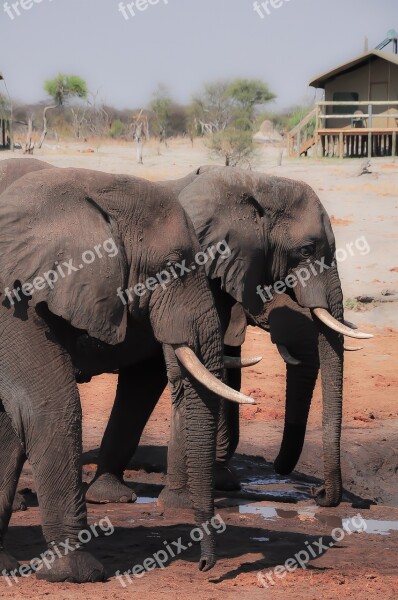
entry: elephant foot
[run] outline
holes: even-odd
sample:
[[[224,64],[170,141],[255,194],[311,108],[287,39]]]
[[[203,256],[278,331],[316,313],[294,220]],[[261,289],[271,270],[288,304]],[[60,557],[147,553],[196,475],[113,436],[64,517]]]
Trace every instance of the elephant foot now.
[[[157,503],[160,510],[171,509],[192,509],[192,505],[189,492],[187,488],[183,488],[176,490],[172,490],[165,486],[159,495]]]
[[[109,503],[131,503],[136,501],[137,497],[133,490],[118,479],[115,475],[109,473],[105,473],[101,475],[91,483],[86,492],[86,498],[87,502],[96,504]]]
[[[318,506],[325,507],[337,507],[340,503],[342,499],[342,495],[341,492],[337,494],[331,498],[327,494],[325,486],[318,488],[311,488],[311,492]]]
[[[241,490],[241,486],[237,478],[227,465],[217,463],[215,471],[215,489],[219,491],[237,491]]]
[[[13,503],[12,510],[14,512],[22,511],[26,511],[27,507],[25,498],[21,493],[17,492],[16,492]]]
[[[85,551],[75,551],[61,558],[56,558],[52,563],[48,560],[47,564],[42,563],[42,568],[36,572],[37,579],[44,580],[54,583],[58,582],[81,583],[92,583],[105,581],[106,577],[106,573],[102,564],[98,561],[89,553]]]
[[[7,575],[11,573],[12,571],[16,571],[16,575],[18,575],[18,570],[20,565],[16,559],[6,551],[2,549],[0,552],[0,574]]]
[[[192,504],[188,488],[171,489],[167,486],[165,486],[159,495],[157,503],[160,510],[169,509],[192,509]],[[233,472],[225,465],[216,464],[215,483],[215,489],[218,491],[237,491],[241,490],[241,486]]]

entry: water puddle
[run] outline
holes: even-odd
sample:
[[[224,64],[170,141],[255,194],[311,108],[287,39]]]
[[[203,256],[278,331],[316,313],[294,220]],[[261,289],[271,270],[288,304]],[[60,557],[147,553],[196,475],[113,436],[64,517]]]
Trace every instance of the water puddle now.
[[[261,515],[264,519],[269,520],[275,520],[278,516],[276,508],[258,506],[248,504],[250,505],[239,505],[239,514],[257,514]]]
[[[390,531],[398,531],[398,521],[386,521],[370,519],[362,519],[366,525],[366,529],[364,533],[370,534],[385,535],[390,535]],[[343,519],[342,523],[348,522],[349,524],[350,519]]]
[[[157,498],[153,497],[150,497],[138,496],[136,502],[136,504],[144,504],[153,503],[157,502]]]
[[[249,538],[253,541],[265,542],[269,542],[270,540],[270,538],[262,537],[251,537],[253,538]]]
[[[245,478],[244,478],[242,482],[244,486],[251,485],[270,485],[277,484],[275,485],[289,483],[289,480],[280,478],[276,478],[268,477],[261,478],[254,476],[249,476]]]
[[[315,518],[314,508],[316,511],[316,507],[304,507],[298,510],[289,510],[277,508],[260,506],[253,504],[247,504],[245,505],[239,505],[239,513],[244,514],[260,514],[264,519],[269,520],[274,520],[278,518],[295,518],[304,515]]]
[[[305,491],[301,492],[297,490],[268,490],[267,488],[257,489],[249,487],[245,485],[241,487],[247,498],[258,497],[259,501],[261,500],[271,500],[271,502],[274,497],[278,502],[278,499],[283,499],[289,503],[295,503],[298,501],[304,501],[309,499],[309,492]]]
[[[357,517],[345,518],[335,515],[329,515],[318,512],[319,508],[316,506],[307,506],[297,510],[289,510],[253,504],[245,504],[238,507],[240,514],[255,514],[259,515],[265,520],[274,521],[281,518],[290,519],[297,518],[302,521],[310,520],[312,521],[317,520],[331,529],[340,528],[351,531],[356,530],[369,535],[381,535],[388,536],[393,531],[398,531],[398,521],[389,521],[373,519],[365,519]]]

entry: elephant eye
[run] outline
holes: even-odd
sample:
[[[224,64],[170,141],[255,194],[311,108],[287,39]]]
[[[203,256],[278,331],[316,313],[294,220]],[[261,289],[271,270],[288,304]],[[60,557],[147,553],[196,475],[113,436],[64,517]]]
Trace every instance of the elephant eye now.
[[[309,244],[300,248],[300,252],[302,255],[303,256],[307,258],[313,255],[315,251],[315,245],[313,244]]]

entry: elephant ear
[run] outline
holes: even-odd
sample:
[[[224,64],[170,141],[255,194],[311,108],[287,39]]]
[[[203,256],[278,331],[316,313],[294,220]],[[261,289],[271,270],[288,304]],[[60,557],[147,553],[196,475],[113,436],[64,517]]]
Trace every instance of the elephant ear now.
[[[116,344],[122,342],[125,336],[127,323],[127,309],[117,295],[118,287],[125,289],[127,277],[127,262],[116,224],[85,192],[70,174],[56,170],[32,173],[20,179],[6,190],[0,197],[0,257],[3,304],[15,309],[15,315],[21,315],[26,308],[26,303],[35,306],[44,301],[52,313],[65,319],[73,326],[108,344]]]
[[[203,173],[179,195],[180,202],[192,221],[202,249],[211,258],[205,264],[208,277],[221,280],[221,287],[225,291],[253,315],[259,314],[264,304],[257,292],[258,285],[265,285],[266,267],[265,261],[266,251],[266,242],[263,218],[264,212],[255,197],[250,173],[238,169],[221,168]]]

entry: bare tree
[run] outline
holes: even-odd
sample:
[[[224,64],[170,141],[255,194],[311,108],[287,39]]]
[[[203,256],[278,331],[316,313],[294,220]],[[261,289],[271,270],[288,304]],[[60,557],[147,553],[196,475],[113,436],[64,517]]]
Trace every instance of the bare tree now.
[[[51,109],[55,109],[58,105],[49,105],[51,106],[46,106],[43,111],[43,131],[40,138],[38,145],[38,148],[41,149],[47,134],[47,111]]]
[[[28,129],[25,144],[24,150],[24,154],[33,154],[35,145],[33,141],[32,142],[33,121],[31,115],[28,119]]]
[[[164,142],[167,148],[167,141],[172,101],[167,86],[160,84],[153,95],[153,99],[149,106],[150,110],[153,111],[155,118],[155,129],[160,142]]]
[[[131,125],[133,132],[134,139],[136,143],[137,160],[138,164],[143,164],[143,156],[144,140],[149,138],[149,127],[147,115],[143,115],[144,109],[141,109],[138,115],[133,115],[133,120]]]
[[[231,99],[227,94],[229,82],[221,81],[210,83],[205,85],[203,93],[194,97],[190,109],[191,119],[195,121],[200,126],[201,136],[225,130],[231,120],[232,112],[232,104]]]
[[[70,109],[72,115],[73,123],[73,128],[76,139],[80,139],[81,137],[83,128],[86,123],[86,114],[88,107],[87,105],[77,105],[75,106],[71,106]]]

